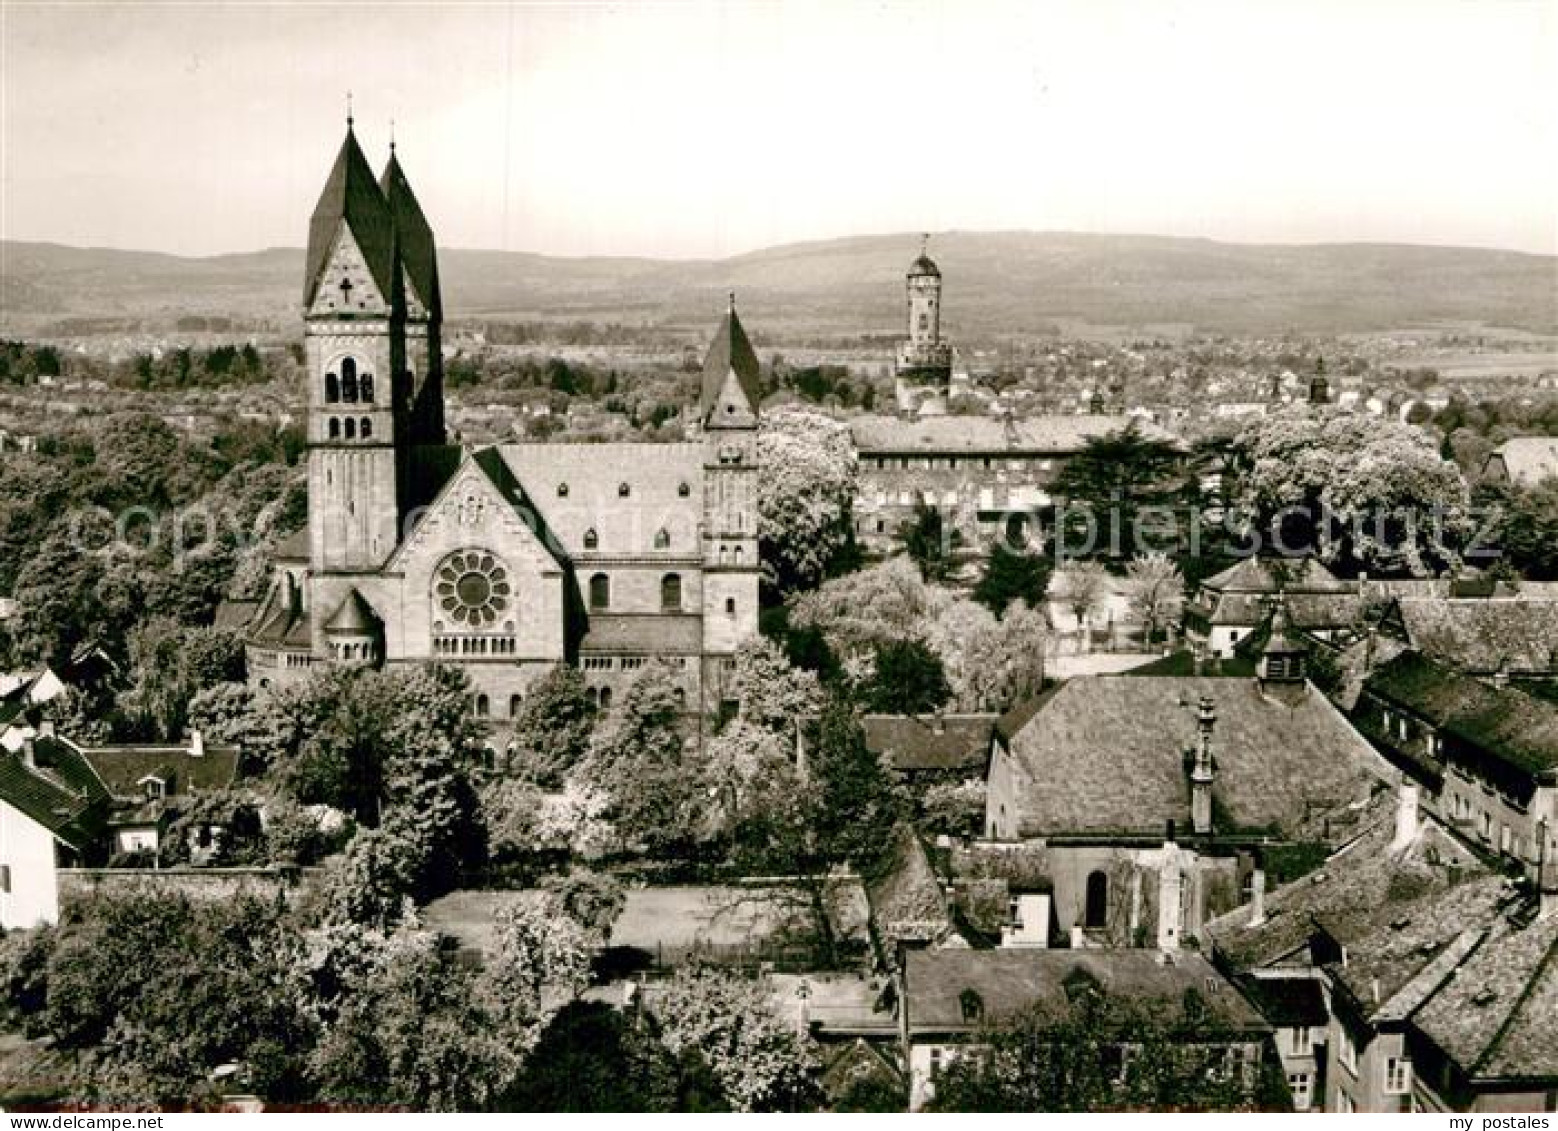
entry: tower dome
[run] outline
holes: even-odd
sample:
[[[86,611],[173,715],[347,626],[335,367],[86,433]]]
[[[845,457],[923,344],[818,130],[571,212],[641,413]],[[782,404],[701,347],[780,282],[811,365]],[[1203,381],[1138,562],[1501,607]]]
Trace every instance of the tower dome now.
[[[937,265],[922,250],[921,254],[911,263],[908,273],[908,277],[930,277],[941,278],[941,273]]]

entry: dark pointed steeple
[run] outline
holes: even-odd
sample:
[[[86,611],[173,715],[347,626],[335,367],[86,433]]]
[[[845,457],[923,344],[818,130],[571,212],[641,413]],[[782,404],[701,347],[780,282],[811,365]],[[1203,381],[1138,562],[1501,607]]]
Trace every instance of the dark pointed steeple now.
[[[399,240],[399,248],[403,266],[417,295],[432,315],[441,317],[441,302],[434,235],[399,162],[392,140],[390,157],[379,183],[383,195],[388,205]]]
[[[749,426],[754,422],[761,397],[758,359],[736,313],[734,293],[732,291],[727,312],[705,358],[701,391],[701,413],[705,424],[718,424],[714,417],[739,416],[743,425]]]
[[[387,300],[394,301],[394,227],[388,205],[356,140],[349,117],[346,136],[310,220],[304,296],[305,308],[311,307],[334,247],[340,225],[344,222],[352,234],[364,257],[375,282]]]

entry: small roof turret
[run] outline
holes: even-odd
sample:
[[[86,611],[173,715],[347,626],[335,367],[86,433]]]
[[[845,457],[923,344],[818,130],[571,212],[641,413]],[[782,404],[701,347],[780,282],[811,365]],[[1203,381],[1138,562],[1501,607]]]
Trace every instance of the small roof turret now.
[[[382,625],[382,621],[354,586],[324,625],[326,632],[335,635],[356,635],[361,636],[377,634]]]

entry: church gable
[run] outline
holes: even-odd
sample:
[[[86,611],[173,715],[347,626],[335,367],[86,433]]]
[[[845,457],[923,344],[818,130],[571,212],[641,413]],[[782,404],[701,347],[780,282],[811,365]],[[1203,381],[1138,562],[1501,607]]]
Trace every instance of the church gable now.
[[[308,312],[312,316],[327,316],[345,314],[386,315],[390,303],[378,285],[363,253],[347,224],[343,221],[339,226],[334,245],[321,270],[313,301]]]
[[[528,522],[523,512],[496,486],[474,457],[467,458],[386,564],[385,571],[411,573],[416,561],[439,557],[465,547],[486,547],[513,563],[540,572],[556,572],[564,563],[549,549],[534,516]]]

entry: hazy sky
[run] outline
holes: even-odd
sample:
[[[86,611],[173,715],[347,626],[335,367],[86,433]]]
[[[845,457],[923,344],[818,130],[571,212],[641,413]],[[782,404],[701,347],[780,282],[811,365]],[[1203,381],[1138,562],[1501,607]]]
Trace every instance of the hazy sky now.
[[[1334,0],[934,2],[535,4],[26,4],[0,0],[0,236],[200,254],[297,244],[342,134],[346,89],[354,93],[358,135],[375,166],[384,160],[392,117],[403,162],[443,244],[567,254],[721,256],[794,240],[883,231],[1016,228],[1157,233],[1252,241],[1394,240],[1558,251],[1558,0]]]

